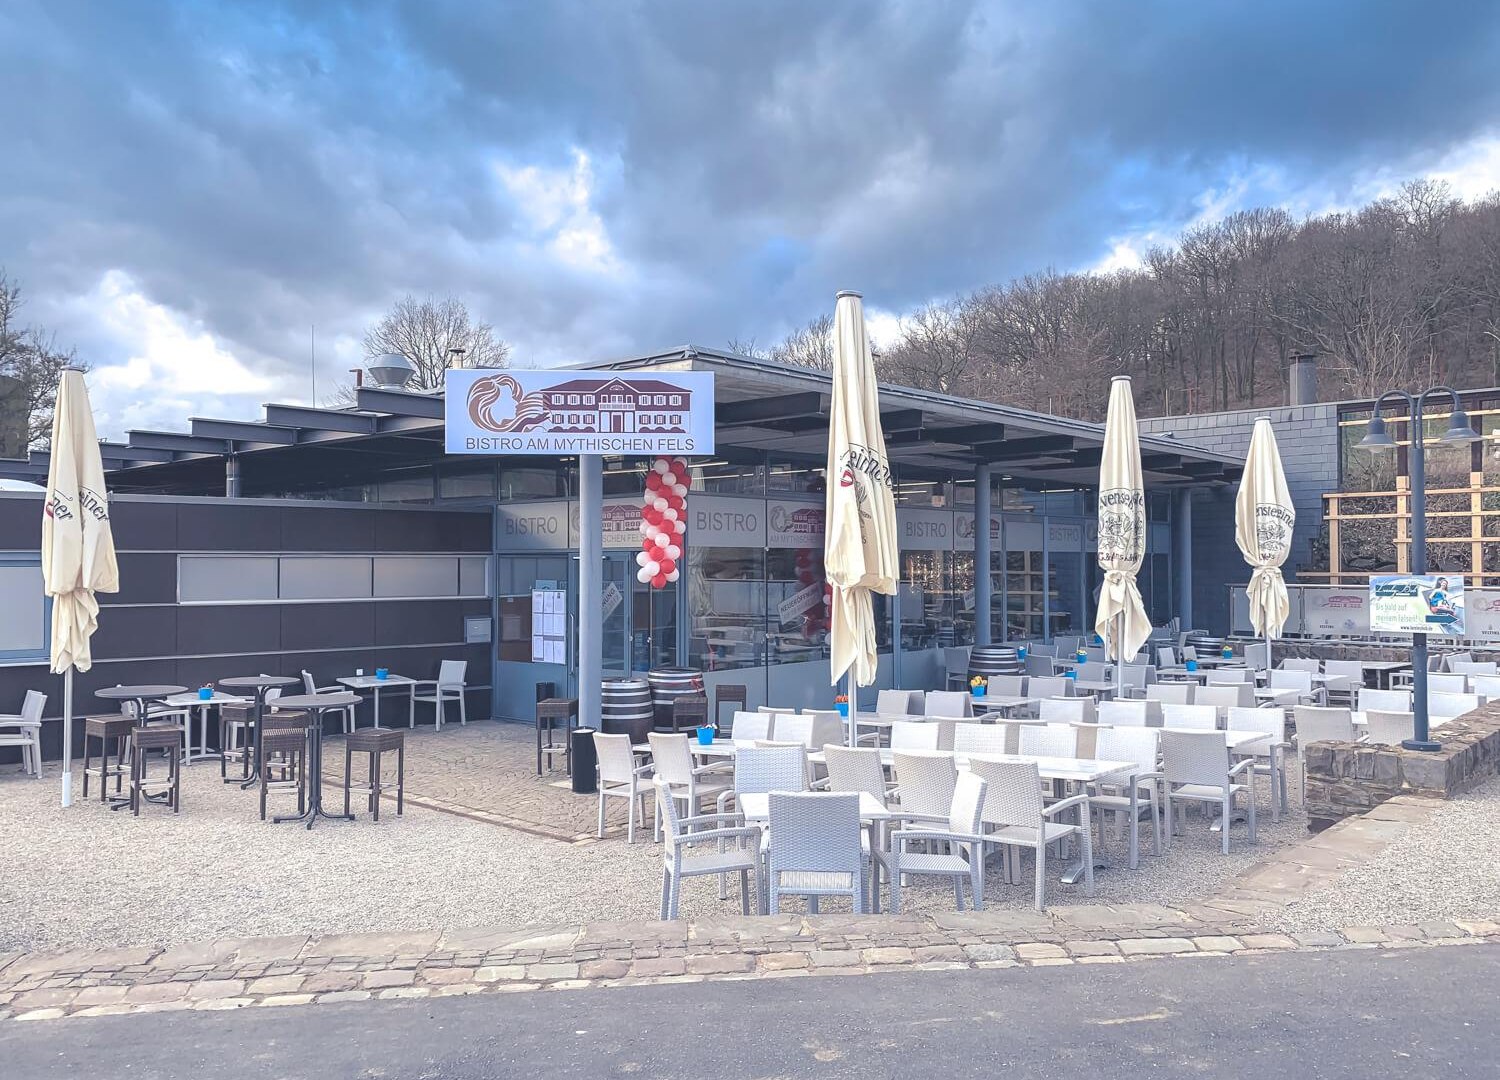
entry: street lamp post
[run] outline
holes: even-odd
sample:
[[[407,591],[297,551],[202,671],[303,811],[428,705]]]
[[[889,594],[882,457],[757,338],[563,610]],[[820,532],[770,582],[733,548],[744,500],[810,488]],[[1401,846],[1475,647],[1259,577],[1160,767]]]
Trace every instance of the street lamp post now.
[[[1395,449],[1397,442],[1388,434],[1381,410],[1387,399],[1393,397],[1406,403],[1409,413],[1410,456],[1409,463],[1411,526],[1410,573],[1418,576],[1426,572],[1426,516],[1424,412],[1429,395],[1447,394],[1451,400],[1450,425],[1439,441],[1444,445],[1467,444],[1482,438],[1472,428],[1456,391],[1448,386],[1436,386],[1415,397],[1404,390],[1389,390],[1376,401],[1365,437],[1358,445],[1361,449],[1378,452]],[[1430,738],[1427,684],[1428,665],[1427,634],[1414,632],[1412,645],[1414,730],[1412,739],[1402,741],[1403,747],[1413,750],[1438,751],[1441,745]]]

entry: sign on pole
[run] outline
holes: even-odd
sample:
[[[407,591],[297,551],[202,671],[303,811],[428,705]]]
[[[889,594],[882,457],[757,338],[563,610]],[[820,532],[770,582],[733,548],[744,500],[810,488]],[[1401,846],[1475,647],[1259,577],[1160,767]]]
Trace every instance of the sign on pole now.
[[[714,375],[706,372],[602,372],[567,370],[513,370],[450,369],[445,378],[445,450],[451,454],[570,455],[702,455],[714,450]]]
[[[1370,583],[1370,629],[1376,632],[1419,633],[1458,637],[1466,636],[1463,577],[1451,575],[1390,575],[1372,577]]]

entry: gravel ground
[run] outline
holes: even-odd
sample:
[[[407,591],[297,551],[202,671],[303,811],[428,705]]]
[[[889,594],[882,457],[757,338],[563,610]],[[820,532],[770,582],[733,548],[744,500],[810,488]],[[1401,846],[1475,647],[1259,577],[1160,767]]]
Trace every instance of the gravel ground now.
[[[1412,826],[1378,858],[1342,874],[1332,885],[1288,906],[1274,921],[1283,929],[1297,930],[1358,925],[1396,925],[1448,919],[1493,919],[1500,910],[1500,778],[1496,778],[1460,797],[1441,804],[1429,823]]]
[[[256,792],[223,785],[211,762],[185,769],[183,812],[177,816],[151,805],[137,818],[82,800],[65,812],[57,805],[59,774],[54,767],[39,782],[7,772],[0,785],[0,951],[83,946],[164,944],[229,936],[378,931],[467,926],[548,926],[586,921],[655,918],[660,894],[660,849],[643,840],[571,844],[410,806],[402,819],[385,806],[378,826],[363,814],[354,823],[321,822],[312,830],[258,821]],[[1193,818],[1167,858],[1144,857],[1139,871],[1123,869],[1123,842],[1111,841],[1106,854],[1121,866],[1098,874],[1096,903],[1178,902],[1211,894],[1228,878],[1276,849],[1305,837],[1305,819],[1296,811],[1274,827],[1264,813],[1260,844],[1250,849],[1236,827],[1233,855],[1223,858],[1203,819]],[[737,900],[720,902],[713,881],[698,878],[685,884],[681,914],[696,919],[738,911]],[[905,889],[902,902],[910,911],[951,909],[951,886],[933,881]],[[1006,886],[995,876],[987,884],[988,906],[1030,906],[1030,886]],[[1052,881],[1051,902],[1079,902],[1083,891]],[[841,904],[825,901],[823,911],[840,910]]]

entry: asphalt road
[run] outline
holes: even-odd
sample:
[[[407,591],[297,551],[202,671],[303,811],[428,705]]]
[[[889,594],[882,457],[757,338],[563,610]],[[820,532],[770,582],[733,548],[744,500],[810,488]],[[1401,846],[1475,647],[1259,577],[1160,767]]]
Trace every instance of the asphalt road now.
[[[817,1078],[1171,1077],[1330,1080],[1495,1077],[1500,1074],[1500,945],[1128,963],[1123,965],[788,979],[247,1010],[224,1013],[167,1013],[0,1025],[0,1078],[22,1080],[58,1077],[201,1078],[436,1078],[667,1077],[687,1080]]]

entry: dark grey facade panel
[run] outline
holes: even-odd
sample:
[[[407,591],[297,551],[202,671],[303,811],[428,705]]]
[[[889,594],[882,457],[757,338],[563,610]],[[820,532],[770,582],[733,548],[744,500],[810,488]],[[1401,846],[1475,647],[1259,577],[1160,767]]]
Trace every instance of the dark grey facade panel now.
[[[150,553],[121,551],[117,553],[120,576],[120,591],[113,594],[98,594],[101,607],[142,604],[175,604],[177,600],[177,555],[171,552]]]

